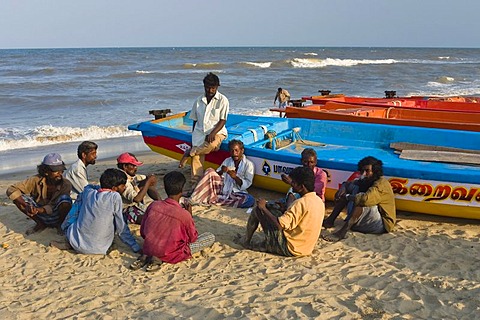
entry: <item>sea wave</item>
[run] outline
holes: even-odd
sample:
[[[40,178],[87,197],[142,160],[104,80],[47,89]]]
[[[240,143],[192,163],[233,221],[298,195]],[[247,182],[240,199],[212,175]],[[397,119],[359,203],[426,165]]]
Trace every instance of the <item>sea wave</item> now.
[[[49,125],[46,125],[24,130],[18,129],[4,128],[0,128],[0,151],[35,147],[39,146],[59,144],[68,142],[105,139],[138,135],[141,133],[134,131],[130,131],[127,127],[121,126],[108,126],[106,127],[92,126],[86,128],[72,127],[57,127]]]
[[[250,62],[246,61],[248,62],[243,62],[240,64],[244,64],[248,66],[252,66],[260,68],[269,68],[272,64],[272,62]]]
[[[296,58],[288,62],[295,68],[321,68],[329,66],[334,66],[349,67],[358,65],[381,64],[390,64],[397,63],[397,61],[393,59],[367,60],[369,59],[358,60],[352,59],[340,59],[328,58],[324,59],[312,58]]]
[[[318,54],[316,53],[310,52],[306,52],[308,53],[304,53],[304,55],[309,56],[318,56]]]
[[[221,63],[219,62],[208,62],[206,63],[187,63],[183,64],[183,67],[189,69],[209,69],[213,67],[217,67],[221,66]]]

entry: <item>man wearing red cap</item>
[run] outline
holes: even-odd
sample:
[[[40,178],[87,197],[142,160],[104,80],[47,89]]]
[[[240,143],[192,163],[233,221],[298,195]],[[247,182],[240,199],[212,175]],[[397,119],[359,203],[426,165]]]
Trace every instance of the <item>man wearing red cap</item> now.
[[[70,197],[70,193],[72,186],[68,180],[64,179],[62,175],[65,169],[65,165],[60,155],[56,153],[50,153],[45,156],[41,164],[37,166],[38,174],[23,181],[10,186],[6,192],[7,196],[12,200],[19,210],[36,222],[36,225],[26,231],[26,235],[41,231],[47,227],[55,227],[59,228],[65,217],[72,205],[72,201]]]
[[[123,208],[124,217],[131,223],[140,224],[146,209],[153,200],[160,200],[159,194],[156,188],[157,180],[156,176],[152,174],[148,176],[137,174],[138,167],[144,164],[136,159],[134,154],[126,152],[120,155],[117,159],[117,167],[127,174],[127,181],[125,190],[122,194]]]

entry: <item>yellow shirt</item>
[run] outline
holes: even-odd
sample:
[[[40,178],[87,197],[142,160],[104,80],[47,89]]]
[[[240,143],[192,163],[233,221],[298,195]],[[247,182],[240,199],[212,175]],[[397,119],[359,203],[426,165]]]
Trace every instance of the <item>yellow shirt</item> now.
[[[315,192],[309,192],[300,198],[294,201],[288,210],[283,215],[278,218],[280,224],[287,241],[287,246],[290,252],[295,256],[310,255],[312,252],[320,234],[325,212],[325,205],[321,198],[317,196]]]

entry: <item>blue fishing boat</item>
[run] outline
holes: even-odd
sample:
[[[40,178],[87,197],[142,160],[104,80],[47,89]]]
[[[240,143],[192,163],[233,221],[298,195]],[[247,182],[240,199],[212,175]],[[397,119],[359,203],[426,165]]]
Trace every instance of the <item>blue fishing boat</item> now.
[[[266,189],[284,192],[288,186],[281,181],[281,173],[287,173],[300,164],[300,155],[303,149],[309,147],[316,150],[318,157],[318,166],[326,170],[329,176],[327,187],[326,198],[332,200],[335,193],[341,183],[350,178],[357,169],[357,162],[365,156],[373,156],[383,161],[385,176],[390,182],[394,191],[398,210],[429,214],[463,218],[480,219],[480,133],[467,131],[334,121],[251,116],[231,114],[227,121],[228,138],[223,143],[219,151],[206,156],[206,166],[217,167],[228,155],[227,142],[232,139],[243,140],[245,147],[245,153],[255,165],[254,185]],[[145,142],[152,150],[175,159],[180,159],[185,149],[190,146],[192,122],[188,116],[188,112],[184,112],[163,118],[130,125],[128,129],[141,131]]]

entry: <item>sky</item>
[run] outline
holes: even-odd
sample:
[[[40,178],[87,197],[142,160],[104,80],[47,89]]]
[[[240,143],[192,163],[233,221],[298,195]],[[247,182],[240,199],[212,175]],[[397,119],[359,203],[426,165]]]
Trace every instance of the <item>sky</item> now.
[[[165,47],[274,46],[343,47],[480,47],[480,0],[276,0],[104,0],[0,0],[0,49],[21,48],[71,48],[94,47]]]

